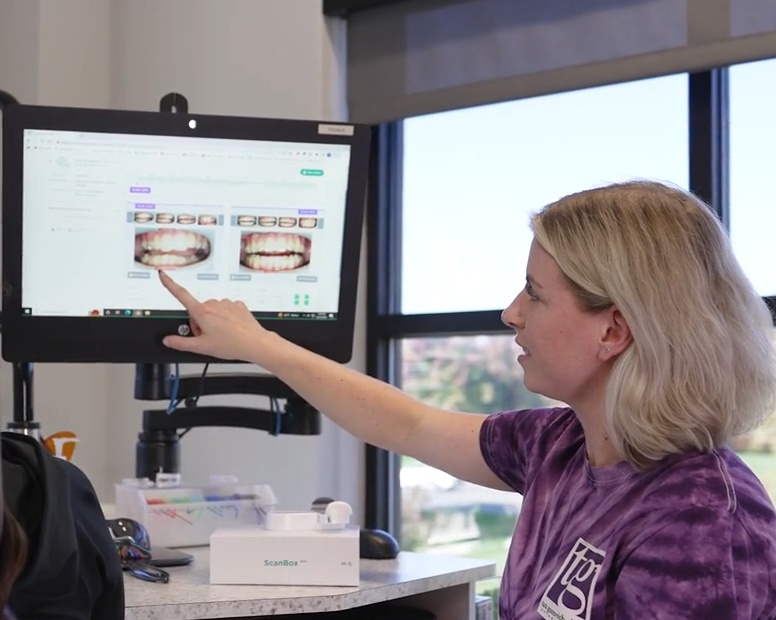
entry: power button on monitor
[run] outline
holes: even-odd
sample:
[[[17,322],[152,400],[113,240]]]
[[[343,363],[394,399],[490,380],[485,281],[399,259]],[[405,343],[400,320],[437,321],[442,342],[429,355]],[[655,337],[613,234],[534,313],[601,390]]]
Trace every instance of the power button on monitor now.
[[[190,326],[187,324],[181,324],[180,326],[179,324],[177,331],[180,336],[186,336],[190,335],[191,329],[190,331]]]

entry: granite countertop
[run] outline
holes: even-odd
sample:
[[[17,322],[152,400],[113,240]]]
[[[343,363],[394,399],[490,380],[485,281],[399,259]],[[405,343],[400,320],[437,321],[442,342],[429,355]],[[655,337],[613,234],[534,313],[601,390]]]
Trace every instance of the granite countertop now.
[[[489,561],[441,555],[403,552],[394,560],[361,560],[361,585],[355,587],[209,585],[209,548],[185,549],[196,558],[190,566],[169,568],[170,582],[166,584],[148,583],[125,573],[126,597],[126,620],[178,620],[245,617],[281,614],[335,611],[357,607],[469,583],[495,576],[495,564]]]

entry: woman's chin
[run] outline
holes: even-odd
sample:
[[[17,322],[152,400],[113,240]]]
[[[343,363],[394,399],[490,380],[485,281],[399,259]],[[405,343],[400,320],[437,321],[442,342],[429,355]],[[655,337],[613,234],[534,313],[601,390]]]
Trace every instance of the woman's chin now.
[[[525,372],[525,366],[521,363],[524,369],[523,377],[523,381],[524,385],[529,391],[536,392],[538,387],[534,377],[533,377],[531,372]]]
[[[547,385],[542,383],[535,375],[535,374],[529,371],[524,372],[523,379],[524,387],[530,392],[544,396],[551,399],[552,397],[548,395]]]

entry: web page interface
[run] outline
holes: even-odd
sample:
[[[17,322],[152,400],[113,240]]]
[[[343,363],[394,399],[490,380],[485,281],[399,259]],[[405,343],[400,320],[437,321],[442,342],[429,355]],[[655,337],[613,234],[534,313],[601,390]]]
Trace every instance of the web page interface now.
[[[230,298],[242,300],[258,318],[337,319],[350,146],[338,144],[302,143],[39,130],[25,130],[24,142],[22,297],[23,316],[128,316],[137,317],[180,316],[183,308],[159,283],[156,270],[166,270],[199,299]]]

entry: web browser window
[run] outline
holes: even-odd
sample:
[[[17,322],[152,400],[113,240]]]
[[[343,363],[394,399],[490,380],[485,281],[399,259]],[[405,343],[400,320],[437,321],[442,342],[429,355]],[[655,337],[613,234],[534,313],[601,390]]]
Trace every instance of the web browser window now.
[[[182,307],[162,287],[155,272],[160,269],[174,271],[174,277],[200,299],[229,297],[243,300],[258,318],[271,316],[337,319],[346,196],[351,147],[345,145],[35,130],[25,130],[22,284],[23,314],[33,316],[169,316],[181,314]]]

